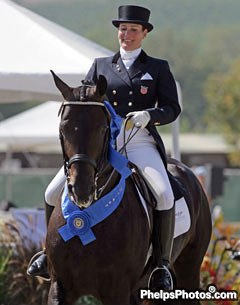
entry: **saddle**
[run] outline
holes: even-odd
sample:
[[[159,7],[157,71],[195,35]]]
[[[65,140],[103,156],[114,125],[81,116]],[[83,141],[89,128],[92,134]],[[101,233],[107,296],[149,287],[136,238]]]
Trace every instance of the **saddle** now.
[[[157,204],[156,196],[154,194],[153,189],[151,189],[144,176],[141,170],[133,163],[129,161],[129,163],[128,164],[132,172],[132,174],[130,177],[132,178],[133,182],[137,188],[141,195],[145,201],[150,207],[155,208]]]
[[[175,201],[179,200],[180,198],[184,197],[184,196],[186,192],[184,185],[168,171],[167,172],[169,179],[170,183],[172,187],[173,192]]]
[[[189,230],[191,224],[191,220],[187,204],[185,200],[186,190],[185,186],[181,182],[181,181],[176,178],[168,171],[167,171],[169,178],[173,191],[175,203],[175,219],[174,238],[181,235]],[[132,171],[132,175],[130,176],[138,192],[139,192],[146,204],[146,207],[149,207],[149,209],[154,209],[156,208],[159,197],[154,190],[149,181],[147,181],[147,177],[145,177],[143,172],[133,163],[129,162],[129,166]]]
[[[142,171],[133,163],[129,161],[129,166],[132,171],[132,173],[131,177],[133,181],[141,195],[148,205],[154,209],[157,205],[157,199],[158,197],[155,192],[153,187],[151,185]],[[175,201],[179,200],[180,198],[184,197],[184,188],[182,184],[168,171],[167,171],[170,183],[172,187],[173,192]]]

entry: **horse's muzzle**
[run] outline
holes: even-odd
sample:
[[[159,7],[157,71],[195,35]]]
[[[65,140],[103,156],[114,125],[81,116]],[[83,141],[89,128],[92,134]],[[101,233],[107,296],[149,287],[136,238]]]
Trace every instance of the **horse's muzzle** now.
[[[84,192],[78,187],[76,187],[70,183],[69,182],[68,187],[69,195],[71,199],[79,208],[83,209],[89,207],[92,203],[94,199],[95,190],[94,186],[90,188],[88,193]]]
[[[83,209],[87,208],[92,204],[94,196],[92,194],[88,200],[80,201],[76,201],[76,205],[80,208]]]

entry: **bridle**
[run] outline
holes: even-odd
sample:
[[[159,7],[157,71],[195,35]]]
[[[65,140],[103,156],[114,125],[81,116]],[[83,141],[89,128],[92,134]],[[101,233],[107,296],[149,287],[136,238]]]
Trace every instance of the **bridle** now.
[[[96,172],[96,176],[98,176],[101,174],[99,173],[103,171],[103,164],[104,156],[105,158],[107,152],[108,142],[106,141],[107,133],[107,131],[104,137],[104,147],[101,158],[98,162],[92,158],[84,154],[80,153],[75,154],[71,157],[69,158],[66,153],[64,147],[64,138],[62,133],[60,129],[59,133],[59,136],[62,150],[64,167],[64,171],[67,178],[68,180],[69,178],[69,171],[72,165],[72,164],[81,162],[82,163],[86,163],[92,166]],[[103,107],[107,111],[106,112],[108,116],[108,112],[103,102],[99,102],[94,100],[88,100],[84,101],[80,100],[82,101],[64,101],[61,106],[59,113],[61,113],[64,111],[64,107],[68,105],[81,106],[98,106]]]
[[[115,172],[114,168],[112,171],[104,185],[102,185],[99,189],[97,183],[98,179],[102,174],[105,170],[105,168],[108,164],[104,163],[104,161],[107,160],[108,147],[109,143],[108,139],[109,135],[108,129],[104,136],[104,146],[102,152],[101,158],[97,161],[90,157],[85,154],[79,153],[75,154],[69,158],[66,153],[64,147],[64,138],[62,133],[60,129],[59,135],[62,151],[64,167],[64,171],[68,182],[70,178],[70,173],[69,173],[71,166],[75,163],[86,163],[93,167],[95,171],[95,186],[96,186],[95,190],[94,199],[96,200],[100,197],[111,181]],[[97,106],[104,107],[107,117],[108,121],[108,125],[110,125],[111,115],[108,109],[103,102],[101,102],[87,98],[84,90],[84,94],[80,95],[80,101],[64,101],[61,106],[59,110],[59,115],[63,113],[65,106],[71,105],[76,106]],[[137,132],[137,131],[132,135],[131,133],[126,141],[124,140],[125,144],[123,146],[119,151],[122,152],[126,147],[126,146],[131,139]],[[125,131],[126,124],[128,119],[126,119],[124,125],[124,129]]]

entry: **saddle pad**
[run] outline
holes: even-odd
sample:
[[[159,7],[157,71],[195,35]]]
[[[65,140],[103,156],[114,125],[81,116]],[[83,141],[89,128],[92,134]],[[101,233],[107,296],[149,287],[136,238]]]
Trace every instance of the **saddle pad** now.
[[[186,232],[190,229],[191,220],[189,210],[188,208],[185,200],[183,196],[182,198],[181,198],[175,202],[175,223],[174,238]]]
[[[181,198],[175,202],[175,219],[174,238],[175,238],[185,233],[190,229],[191,221],[189,210],[186,203],[185,199],[183,197]],[[149,224],[150,229],[151,228],[150,221],[148,213],[148,210],[144,201],[143,197],[139,194],[140,198],[141,198],[141,202],[143,206],[147,216]],[[149,248],[145,263],[145,265],[146,265],[149,259],[152,254],[152,243]]]
[[[183,197],[175,201],[175,221],[174,238],[175,238],[180,235],[187,232],[189,229],[191,224],[191,220],[189,210],[185,200],[184,197]],[[150,219],[149,217],[147,205],[144,199],[139,191],[137,187],[135,188],[137,189],[141,202],[141,203],[146,213],[147,218],[149,223],[149,227],[151,228]]]

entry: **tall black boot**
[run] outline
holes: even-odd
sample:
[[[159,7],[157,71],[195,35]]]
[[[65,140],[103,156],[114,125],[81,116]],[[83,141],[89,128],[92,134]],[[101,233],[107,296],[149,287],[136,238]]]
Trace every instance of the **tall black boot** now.
[[[47,258],[46,254],[45,249],[35,254],[31,259],[28,266],[27,273],[28,275],[35,276],[39,276],[46,280],[50,280],[50,277],[47,270]],[[46,225],[48,228],[48,224],[52,213],[54,209],[54,206],[51,206],[45,202],[45,211]]]
[[[172,275],[169,269],[172,249],[174,232],[175,220],[175,205],[172,209],[162,211],[154,210],[153,215],[153,233],[152,237],[153,255],[153,263],[156,267],[151,274],[149,280],[148,285],[151,290],[173,290],[173,280]]]

